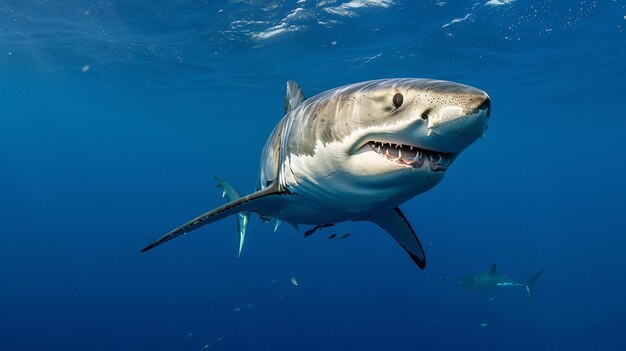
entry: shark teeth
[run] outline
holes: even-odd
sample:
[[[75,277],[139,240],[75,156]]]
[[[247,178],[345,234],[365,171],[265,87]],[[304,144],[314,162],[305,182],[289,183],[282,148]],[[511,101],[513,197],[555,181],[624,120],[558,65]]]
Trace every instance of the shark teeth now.
[[[446,171],[452,160],[451,154],[443,153],[420,148],[415,146],[383,142],[370,141],[368,144],[375,152],[391,161],[417,169],[424,167],[426,162],[432,172],[442,172]]]

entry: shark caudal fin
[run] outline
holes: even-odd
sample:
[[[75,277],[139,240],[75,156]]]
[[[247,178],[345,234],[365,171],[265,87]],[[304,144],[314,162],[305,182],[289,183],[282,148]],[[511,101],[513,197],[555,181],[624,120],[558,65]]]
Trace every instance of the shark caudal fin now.
[[[246,211],[244,212],[240,212],[237,216],[237,229],[239,236],[239,242],[237,258],[241,255],[241,252],[245,241],[248,223],[249,223],[250,211]],[[230,185],[218,177],[216,175],[215,179],[217,183],[217,187],[222,190],[222,196],[228,201],[226,202],[231,202],[241,198],[240,194]]]
[[[531,302],[535,302],[535,285],[540,276],[543,274],[544,270],[543,267],[539,272],[535,274],[532,278],[527,281],[526,286]]]

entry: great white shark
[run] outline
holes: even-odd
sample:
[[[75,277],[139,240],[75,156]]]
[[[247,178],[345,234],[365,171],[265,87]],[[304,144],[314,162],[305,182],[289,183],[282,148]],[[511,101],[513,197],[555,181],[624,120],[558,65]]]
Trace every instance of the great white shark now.
[[[306,99],[297,83],[288,81],[285,102],[285,113],[268,138],[262,152],[255,193],[240,197],[236,190],[221,180],[216,179],[228,203],[201,215],[176,228],[141,250],[143,252],[208,224],[232,215],[238,215],[238,221],[241,252],[250,212],[258,213],[263,220],[275,220],[277,226],[284,222],[293,224],[322,225],[350,221],[369,221],[387,231],[402,247],[422,270],[426,264],[425,254],[416,233],[399,207],[402,203],[432,188],[442,180],[448,169],[461,152],[485,133],[490,115],[490,98],[483,90],[450,81],[409,78],[367,81],[335,88]]]
[[[527,291],[532,302],[535,302],[535,285],[540,276],[543,274],[544,270],[543,268],[527,281],[523,283],[518,281],[503,274],[497,272],[496,268],[496,264],[493,264],[488,272],[465,276],[459,279],[459,283],[470,289],[485,293],[486,292],[492,292],[503,288],[514,287],[524,287]]]

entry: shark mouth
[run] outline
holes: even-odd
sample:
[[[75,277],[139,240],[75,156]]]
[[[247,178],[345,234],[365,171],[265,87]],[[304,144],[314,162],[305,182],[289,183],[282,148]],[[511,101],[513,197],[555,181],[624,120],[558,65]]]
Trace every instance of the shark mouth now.
[[[414,146],[382,142],[371,141],[367,143],[375,152],[391,161],[416,169],[419,169],[426,166],[433,172],[445,172],[453,159],[453,154],[447,153],[443,153],[420,148]]]

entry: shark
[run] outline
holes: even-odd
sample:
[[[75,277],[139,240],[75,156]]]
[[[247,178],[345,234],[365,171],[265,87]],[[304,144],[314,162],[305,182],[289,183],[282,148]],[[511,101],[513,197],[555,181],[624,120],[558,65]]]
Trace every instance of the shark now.
[[[484,293],[491,292],[504,288],[513,287],[524,287],[528,293],[532,303],[536,300],[535,293],[535,284],[544,271],[544,269],[539,270],[535,275],[526,282],[519,282],[503,274],[497,272],[496,268],[496,264],[493,264],[488,272],[465,276],[460,278],[458,282],[470,289]]]
[[[175,228],[141,250],[143,252],[209,224],[230,216],[237,216],[240,255],[251,212],[257,213],[264,222],[275,221],[275,231],[281,224],[325,226],[346,221],[360,221],[371,222],[386,231],[400,245],[419,268],[424,269],[426,265],[425,253],[416,232],[399,206],[407,201],[439,184],[454,161],[468,146],[484,136],[490,116],[491,102],[488,94],[477,88],[450,81],[416,78],[396,78],[360,82],[331,89],[307,99],[296,81],[288,81],[283,116],[269,136],[262,150],[255,192],[243,196],[221,179],[216,179],[227,203],[198,216]]]

